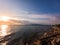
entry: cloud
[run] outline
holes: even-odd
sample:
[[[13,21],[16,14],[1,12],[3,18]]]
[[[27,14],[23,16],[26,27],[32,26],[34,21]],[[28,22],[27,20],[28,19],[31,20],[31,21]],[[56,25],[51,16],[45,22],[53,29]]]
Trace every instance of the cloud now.
[[[23,8],[22,5],[17,5],[14,1],[14,3],[11,1],[12,2],[8,1],[0,1],[0,15],[6,15],[18,18],[19,20],[23,20],[28,21],[32,23],[43,24],[56,24],[60,23],[60,18],[59,14],[35,14],[37,13],[33,14],[31,12],[24,10],[21,9]]]
[[[28,21],[32,23],[43,24],[59,24],[60,23],[59,19],[60,21],[60,16],[52,14],[31,14],[27,13],[23,13],[15,16],[18,17],[19,20],[23,20]]]
[[[54,16],[47,14],[38,14],[40,15],[36,14],[35,15],[33,14],[29,15],[28,14],[28,18],[31,22],[41,24],[39,23],[44,24],[56,24],[60,23],[59,19],[60,20],[60,18],[57,17],[59,16],[52,15]]]

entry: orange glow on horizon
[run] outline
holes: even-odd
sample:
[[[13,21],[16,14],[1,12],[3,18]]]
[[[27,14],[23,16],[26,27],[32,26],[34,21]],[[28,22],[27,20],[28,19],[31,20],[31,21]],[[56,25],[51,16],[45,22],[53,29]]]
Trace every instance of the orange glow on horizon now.
[[[18,18],[14,18],[10,16],[0,16],[0,25],[6,24],[9,25],[20,25],[22,23],[18,22]]]

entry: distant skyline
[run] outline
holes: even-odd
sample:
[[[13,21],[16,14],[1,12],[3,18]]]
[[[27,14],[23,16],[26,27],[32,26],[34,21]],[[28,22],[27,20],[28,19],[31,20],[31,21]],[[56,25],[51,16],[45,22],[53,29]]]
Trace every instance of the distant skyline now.
[[[11,16],[18,18],[20,20],[28,21],[33,23],[42,24],[59,24],[60,22],[60,0],[0,0],[0,15],[4,15]]]

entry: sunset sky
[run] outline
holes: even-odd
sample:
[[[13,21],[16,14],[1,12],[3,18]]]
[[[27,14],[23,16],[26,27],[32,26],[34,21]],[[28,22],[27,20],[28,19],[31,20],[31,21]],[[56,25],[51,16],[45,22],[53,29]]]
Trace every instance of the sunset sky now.
[[[9,16],[10,16],[18,18],[20,20],[28,21],[33,23],[42,24],[59,24],[60,22],[60,0],[0,0],[0,16],[3,16],[1,15],[6,16],[4,15]]]

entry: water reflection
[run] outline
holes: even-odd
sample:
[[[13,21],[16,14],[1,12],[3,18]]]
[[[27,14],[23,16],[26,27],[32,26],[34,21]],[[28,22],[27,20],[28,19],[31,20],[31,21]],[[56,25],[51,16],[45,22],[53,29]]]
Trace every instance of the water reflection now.
[[[10,32],[10,26],[6,24],[2,24],[1,26],[0,24],[0,38],[6,37],[5,36],[10,34],[9,30]],[[6,42],[2,43],[0,43],[0,45],[6,45]]]
[[[9,34],[8,32],[9,30],[9,25],[4,24],[0,26],[0,36],[5,36]]]

